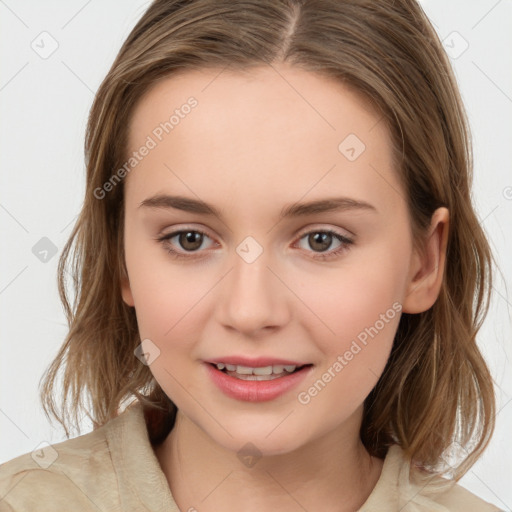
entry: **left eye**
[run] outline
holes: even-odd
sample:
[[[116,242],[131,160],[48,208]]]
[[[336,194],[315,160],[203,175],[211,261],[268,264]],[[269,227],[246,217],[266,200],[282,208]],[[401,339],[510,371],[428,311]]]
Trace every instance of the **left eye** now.
[[[299,242],[304,240],[314,250],[309,252],[315,253],[314,258],[321,259],[327,259],[335,256],[344,251],[348,250],[348,246],[352,244],[352,240],[332,230],[314,230],[304,234],[300,237]],[[156,239],[163,244],[168,252],[173,256],[177,258],[184,258],[191,257],[201,249],[206,238],[211,239],[204,231],[188,229],[172,232]],[[329,249],[335,240],[339,243],[338,247],[329,251]],[[176,243],[180,246],[180,250],[175,250]],[[172,241],[176,238],[176,242]]]
[[[306,240],[307,244],[316,252],[323,253],[327,252],[334,241],[338,241],[340,245],[328,254],[337,254],[342,250],[346,249],[349,244],[354,243],[350,239],[334,231],[330,230],[325,231],[319,230],[309,232],[303,235],[299,240]]]

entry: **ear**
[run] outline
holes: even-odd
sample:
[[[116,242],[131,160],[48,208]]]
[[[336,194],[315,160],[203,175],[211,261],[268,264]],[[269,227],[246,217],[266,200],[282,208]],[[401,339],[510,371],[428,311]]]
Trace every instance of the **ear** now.
[[[406,293],[403,303],[403,312],[412,314],[424,312],[430,308],[436,301],[440,291],[443,279],[449,228],[449,212],[447,208],[441,207],[436,210],[432,216],[431,224],[426,237],[423,250],[415,249],[411,261],[407,283]]]
[[[129,306],[134,307],[134,302],[130,284],[128,276],[126,270],[123,265],[123,268],[121,274],[120,283],[122,298],[125,303]]]

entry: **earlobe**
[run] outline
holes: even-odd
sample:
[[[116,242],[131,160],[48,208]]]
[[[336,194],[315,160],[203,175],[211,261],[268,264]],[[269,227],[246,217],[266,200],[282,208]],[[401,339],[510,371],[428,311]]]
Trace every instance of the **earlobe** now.
[[[403,312],[413,314],[427,311],[435,302],[439,294],[443,280],[449,227],[449,212],[447,208],[441,207],[436,210],[432,216],[431,224],[425,242],[424,251],[415,250],[410,267],[410,273],[407,285],[406,293],[403,303]]]

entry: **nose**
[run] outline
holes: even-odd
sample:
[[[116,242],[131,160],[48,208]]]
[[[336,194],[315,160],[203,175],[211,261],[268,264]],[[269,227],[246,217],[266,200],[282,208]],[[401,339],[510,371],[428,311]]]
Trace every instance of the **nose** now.
[[[257,336],[261,333],[270,330],[275,331],[289,323],[291,317],[290,304],[292,293],[287,289],[283,279],[278,277],[278,269],[271,268],[272,264],[265,251],[254,261],[250,263],[236,253],[233,259],[233,267],[220,286],[217,307],[217,319],[225,328],[238,331],[247,336]]]

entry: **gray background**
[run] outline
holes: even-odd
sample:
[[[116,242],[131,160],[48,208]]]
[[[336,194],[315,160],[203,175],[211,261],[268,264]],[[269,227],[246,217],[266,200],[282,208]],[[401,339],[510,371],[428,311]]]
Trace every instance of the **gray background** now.
[[[84,184],[83,144],[86,119],[95,92],[125,38],[149,4],[140,0],[102,2],[98,0],[48,1],[43,2],[0,0],[1,73],[0,78],[0,154],[2,171],[0,177],[0,228],[1,232],[0,287],[0,463],[35,449],[41,442],[54,443],[65,440],[63,431],[48,424],[38,400],[38,380],[65,338],[67,326],[57,293],[56,274],[58,256],[71,230],[83,198]],[[427,0],[421,2],[450,54],[468,112],[473,135],[475,160],[474,201],[482,224],[489,236],[504,277],[497,274],[491,311],[480,334],[479,342],[495,379],[498,398],[497,429],[487,452],[462,480],[462,484],[476,494],[506,510],[512,510],[512,359],[511,298],[505,284],[511,282],[512,238],[509,233],[512,223],[512,69],[510,60],[512,45],[512,0]],[[83,422],[83,434],[92,428]]]

